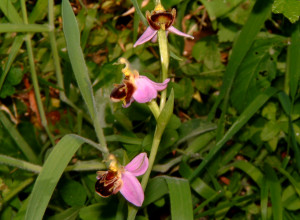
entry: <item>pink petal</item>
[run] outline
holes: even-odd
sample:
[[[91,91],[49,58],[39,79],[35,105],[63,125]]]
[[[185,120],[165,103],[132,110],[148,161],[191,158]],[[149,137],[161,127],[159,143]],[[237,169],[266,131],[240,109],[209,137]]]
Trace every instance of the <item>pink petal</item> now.
[[[182,32],[175,28],[175,27],[172,26],[168,28],[168,32],[169,31],[178,35],[181,36],[193,39],[195,38],[192,36]]]
[[[140,183],[134,175],[129,172],[125,171],[126,172],[122,173],[122,177],[123,185],[120,191],[120,192],[125,198],[125,199],[136,206],[141,206],[144,200],[144,193],[142,187]]]
[[[139,176],[144,174],[148,168],[148,164],[149,164],[148,160],[147,155],[146,153],[141,153],[135,157],[132,161],[125,166],[125,169],[135,176]]]
[[[154,82],[145,76],[139,76],[139,78],[135,80],[135,83],[137,88],[133,95],[133,97],[137,102],[142,103],[150,102],[153,99],[157,97],[157,91],[161,91],[165,89],[170,79],[166,79],[163,83],[158,83]]]
[[[135,47],[146,42],[150,40],[156,35],[157,31],[153,29],[149,26],[145,31],[135,43],[133,47]]]

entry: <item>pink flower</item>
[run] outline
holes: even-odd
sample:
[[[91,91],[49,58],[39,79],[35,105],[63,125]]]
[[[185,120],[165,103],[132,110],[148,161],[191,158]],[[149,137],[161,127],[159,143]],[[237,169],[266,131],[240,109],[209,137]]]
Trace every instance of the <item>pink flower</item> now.
[[[141,206],[144,200],[144,193],[142,187],[140,183],[136,177],[144,174],[148,168],[148,159],[146,153],[141,153],[136,156],[133,160],[124,167],[118,167],[115,157],[111,155],[111,163],[108,171],[98,171],[97,181],[95,185],[95,189],[98,194],[103,197],[108,197],[113,194],[115,194],[120,191],[120,192],[128,201],[136,206]]]
[[[146,30],[136,42],[133,47],[135,47],[148,41],[151,40],[154,42],[157,40],[157,31],[160,29],[166,30],[166,33],[171,32],[177,34],[177,35],[189,38],[194,39],[194,37],[190,35],[184,33],[180,31],[173,26],[171,25],[174,23],[176,15],[176,10],[174,9],[170,12],[165,11],[165,10],[161,4],[158,4],[155,8],[151,13],[148,10],[146,13],[146,17],[149,24],[149,26]]]
[[[167,86],[170,79],[166,79],[163,83],[157,83],[151,80],[145,76],[141,76],[136,70],[132,71],[129,67],[129,64],[127,60],[123,58],[119,58],[119,62],[127,65],[121,70],[125,75],[125,77],[122,84],[116,84],[114,89],[112,91],[110,97],[113,102],[123,101],[123,107],[128,107],[134,100],[140,103],[146,103],[157,97],[158,91],[164,90]]]

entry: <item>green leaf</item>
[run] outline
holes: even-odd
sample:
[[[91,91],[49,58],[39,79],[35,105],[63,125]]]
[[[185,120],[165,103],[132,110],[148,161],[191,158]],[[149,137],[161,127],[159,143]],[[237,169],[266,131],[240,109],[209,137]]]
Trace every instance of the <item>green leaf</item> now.
[[[261,195],[260,193],[261,199],[261,214],[262,220],[267,220],[268,206],[268,198],[269,186],[266,181],[265,177],[263,177],[263,179],[261,189]]]
[[[207,10],[211,20],[217,20],[215,19],[227,13],[243,1],[241,0],[227,0],[229,1],[217,0],[212,1],[206,0],[201,0],[201,1]]]
[[[291,37],[291,42],[289,46],[288,47],[288,51],[287,56],[288,54],[287,61],[287,72],[289,77],[290,91],[290,95],[293,101],[295,100],[295,95],[296,97],[298,86],[299,88],[300,72],[300,61],[299,63],[300,52],[299,47],[300,49],[300,22],[296,22],[298,23],[294,25],[294,30]],[[299,16],[300,6],[300,1],[298,1],[299,8],[298,13]]]
[[[61,183],[63,184],[61,188],[60,189],[60,194],[65,202],[69,205],[72,206],[81,206],[85,203],[87,195],[85,189],[81,184],[76,181],[72,180],[69,180],[66,182]]]
[[[170,195],[171,211],[171,215],[173,220],[178,220],[187,219],[185,220],[193,219],[193,211],[191,193],[189,183],[187,180],[178,178],[170,177],[165,177],[165,179],[168,185]]]
[[[5,80],[12,64],[16,57],[22,45],[24,40],[24,36],[20,35],[22,36],[17,36],[14,40],[13,45],[11,46],[7,62],[6,63],[3,73],[1,74],[0,83],[0,92],[2,89],[2,87]]]
[[[285,188],[282,194],[282,203],[285,208],[289,210],[295,211],[300,209],[300,199],[298,195],[296,193],[295,188],[294,190],[293,186],[290,185],[286,188]]]
[[[299,20],[300,2],[297,0],[275,0],[273,5],[272,7],[272,11],[275,13],[281,13],[290,20],[290,22],[294,23]]]
[[[165,106],[161,112],[157,120],[157,133],[161,133],[162,136],[162,134],[171,117],[173,113],[174,103],[174,93],[173,89],[172,89],[167,102]]]
[[[72,207],[68,209],[67,209],[60,213],[49,218],[47,219],[50,220],[76,220],[80,210],[80,208],[76,207]]]
[[[45,211],[55,188],[64,170],[67,166],[74,154],[78,149],[84,142],[80,137],[73,135],[66,135],[56,144],[53,150],[47,159],[36,181],[32,191],[26,213],[25,220],[42,219]]]
[[[30,162],[37,163],[38,161],[37,157],[34,152],[22,136],[16,128],[10,121],[2,111],[0,111],[0,120],[3,125],[7,130],[16,143],[20,149],[28,159]]]
[[[248,19],[234,45],[230,59],[223,78],[223,83],[218,97],[209,115],[209,120],[213,117],[217,108],[221,102],[224,97],[226,97],[226,102],[224,106],[226,108],[231,89],[239,67],[251,46],[257,34],[260,30],[268,16],[269,16],[271,12],[272,0],[267,0],[265,1],[257,1]],[[222,129],[223,125],[219,124],[220,129]],[[222,115],[226,113],[226,111],[222,111]],[[220,123],[223,123],[223,118]]]
[[[1,0],[0,3],[0,8],[9,21],[16,24],[19,24],[23,23],[22,19],[19,15],[17,11],[13,5],[11,0]]]
[[[217,142],[215,147],[213,148],[189,178],[189,180],[191,180],[197,176],[205,167],[211,160],[214,156],[232,136],[242,128],[247,122],[268,99],[274,95],[277,91],[277,90],[271,87],[267,89],[263,92],[263,93],[257,96],[248,106],[233,124],[222,138]]]
[[[95,130],[99,140],[102,146],[102,152],[107,153],[108,151],[105,138],[103,132],[102,128],[101,128],[96,110],[95,102],[93,94],[92,86],[90,80],[87,67],[85,62],[84,57],[82,50],[80,46],[80,34],[77,21],[70,4],[67,0],[63,0],[62,5],[63,29],[65,35],[68,52],[74,74],[79,87],[80,91],[87,106],[89,112],[94,123]]]
[[[145,192],[145,199],[143,203],[143,207],[145,207],[161,198],[163,196],[167,194],[168,192],[168,185],[167,185],[164,177],[160,176],[150,179],[147,185]]]
[[[269,185],[271,201],[272,205],[272,209],[273,219],[276,220],[282,220],[283,218],[283,210],[281,196],[281,185],[274,170],[267,164],[265,164],[264,168],[266,180],[268,185]]]

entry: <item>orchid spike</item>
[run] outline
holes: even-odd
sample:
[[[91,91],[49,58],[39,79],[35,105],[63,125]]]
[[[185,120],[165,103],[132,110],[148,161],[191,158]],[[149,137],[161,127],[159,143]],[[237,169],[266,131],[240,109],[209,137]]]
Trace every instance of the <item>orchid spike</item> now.
[[[157,39],[157,32],[160,28],[166,31],[166,33],[171,32],[180,36],[185,37],[192,39],[194,39],[194,37],[180,31],[173,26],[173,24],[175,20],[176,14],[176,10],[174,9],[170,12],[165,11],[165,10],[161,4],[158,4],[155,8],[151,13],[148,10],[146,13],[146,17],[149,24],[149,26],[141,36],[135,43],[133,47],[135,47],[144,43],[151,40],[154,43]]]
[[[111,155],[111,162],[108,171],[97,171],[97,181],[95,185],[95,189],[98,194],[102,197],[108,197],[113,194],[115,194],[120,191],[120,193],[124,196],[126,200],[138,207],[142,206],[144,199],[144,193],[142,187],[140,183],[136,177],[142,175],[147,171],[149,163],[146,153],[141,153],[136,156],[133,160],[124,167],[122,166],[118,166],[115,157]]]
[[[131,70],[129,63],[125,58],[120,58],[118,63],[125,64],[125,66],[122,70],[125,76],[122,84],[116,84],[114,89],[112,91],[110,96],[111,100],[116,102],[123,101],[123,107],[127,108],[134,101],[141,103],[145,103],[149,102],[157,97],[159,91],[165,90],[167,86],[170,79],[166,79],[163,83],[157,83],[149,79],[148,77],[139,75],[139,73],[135,70]]]

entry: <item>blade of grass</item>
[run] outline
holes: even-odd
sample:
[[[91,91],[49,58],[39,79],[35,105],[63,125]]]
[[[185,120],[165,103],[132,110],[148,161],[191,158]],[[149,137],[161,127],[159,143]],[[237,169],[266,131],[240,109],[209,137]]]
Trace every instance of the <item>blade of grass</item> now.
[[[0,3],[0,8],[9,21],[16,24],[21,24],[23,23],[22,19],[19,15],[17,11],[13,5],[11,1],[12,0],[1,0]]]
[[[63,28],[67,45],[68,52],[75,77],[77,81],[80,91],[87,106],[89,112],[94,123],[94,127],[98,138],[102,146],[102,153],[108,153],[107,145],[100,122],[96,109],[94,97],[92,88],[90,80],[81,47],[80,46],[80,34],[77,23],[76,18],[73,12],[70,4],[67,0],[63,0],[62,5]]]
[[[295,28],[291,36],[291,41],[289,46],[288,47],[288,51],[287,56],[288,54],[287,63],[287,72],[289,79],[290,90],[290,94],[292,101],[293,104],[295,99],[295,98],[299,84],[300,76],[300,61],[299,63],[300,52],[299,47],[300,49],[300,21],[298,21],[294,26]]]
[[[55,145],[55,142],[51,133],[48,127],[48,125],[42,101],[40,94],[40,90],[38,82],[34,59],[33,50],[31,41],[31,37],[28,33],[25,37],[26,46],[27,50],[30,67],[30,69],[31,77],[34,89],[35,96],[37,104],[41,119],[41,122],[53,146]],[[24,24],[28,24],[27,11],[26,7],[25,0],[22,0],[21,3],[22,12],[23,16]]]
[[[38,161],[37,157],[34,152],[22,136],[16,128],[9,120],[6,116],[1,110],[0,112],[0,120],[3,125],[7,130],[16,143],[20,149],[24,154],[29,161],[34,163],[38,163]]]
[[[41,171],[42,167],[38,165],[30,163],[29,162],[18,159],[4,155],[1,155],[0,153],[0,164],[5,164],[10,166],[17,167],[21,169],[27,170],[31,172],[38,173]]]
[[[56,144],[53,150],[50,154],[43,166],[42,170],[38,176],[32,191],[26,213],[25,218],[27,220],[38,219],[42,219],[45,211],[55,188],[61,176],[67,165],[75,153],[78,149],[84,142],[84,140],[78,136],[74,135],[66,135]]]
[[[4,24],[0,24],[0,33],[13,32],[48,32],[50,29],[48,25],[42,24],[20,24],[2,23]]]
[[[266,180],[270,190],[270,194],[272,205],[272,209],[273,219],[276,220],[282,220],[283,218],[283,209],[281,199],[281,186],[279,181],[275,172],[270,165],[266,164],[265,164],[264,168],[265,172]]]
[[[193,174],[189,176],[189,180],[192,181],[205,167],[211,160],[214,156],[232,136],[242,128],[247,122],[268,99],[274,95],[277,91],[277,90],[271,87],[267,89],[262,93],[255,98],[244,111],[237,119],[222,138],[216,143],[216,145],[208,154],[203,160],[193,173]]]
[[[135,8],[135,9],[144,25],[147,26],[148,26],[148,24],[147,20],[144,15],[141,11],[139,6],[137,0],[131,0],[132,3]]]
[[[49,3],[49,0],[48,2],[45,0],[39,0],[35,3],[35,7],[34,7],[32,12],[30,14],[28,18],[29,23],[33,23],[38,20],[43,18],[46,14],[46,10]]]
[[[222,109],[222,113],[221,117],[219,121],[217,133],[217,140],[220,139],[224,132],[224,128],[225,116],[229,99],[230,92],[232,88],[233,82],[237,73],[238,68],[243,60],[247,52],[250,48],[257,34],[260,30],[265,21],[271,12],[272,0],[268,0],[264,1],[258,1],[256,2],[248,19],[234,45],[230,59],[223,78],[223,83],[221,88],[220,93],[211,111],[209,114],[208,119],[211,120],[214,116],[217,108],[224,98],[224,103]]]
[[[22,34],[21,36],[17,36],[14,41],[9,53],[8,59],[5,66],[3,73],[2,75],[1,73],[0,84],[0,91],[1,91],[3,84],[8,73],[12,64],[14,61],[16,57],[18,52],[22,45],[24,40],[24,36]]]
[[[184,219],[188,220],[189,219],[193,219],[193,211],[191,193],[189,183],[187,180],[178,178],[170,177],[165,177],[169,190],[170,195],[171,211],[171,215],[173,220],[180,220]]]
[[[269,187],[265,179],[265,178],[264,176],[261,188],[261,216],[262,220],[267,220],[268,203],[268,197]]]

